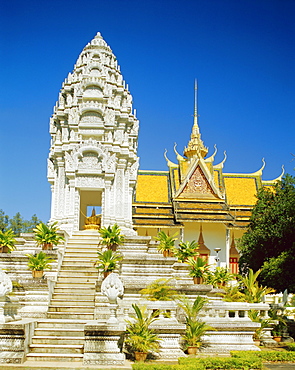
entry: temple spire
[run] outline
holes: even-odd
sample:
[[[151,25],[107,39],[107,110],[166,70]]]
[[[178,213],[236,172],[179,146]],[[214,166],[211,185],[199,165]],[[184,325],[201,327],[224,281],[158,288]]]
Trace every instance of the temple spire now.
[[[187,147],[184,150],[184,154],[187,158],[191,158],[197,155],[198,154],[202,156],[203,158],[207,155],[208,151],[208,150],[204,145],[201,139],[201,136],[198,123],[198,83],[196,79],[195,81],[194,92],[194,116],[193,114],[194,119],[192,131],[190,140]]]
[[[194,96],[195,101],[194,102],[194,119],[193,130],[194,130],[199,134],[198,117],[198,83],[197,79],[195,79]]]

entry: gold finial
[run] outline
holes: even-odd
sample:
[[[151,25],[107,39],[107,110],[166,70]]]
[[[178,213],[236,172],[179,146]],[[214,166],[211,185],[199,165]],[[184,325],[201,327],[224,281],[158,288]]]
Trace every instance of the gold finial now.
[[[184,150],[184,154],[187,158],[191,158],[193,157],[198,153],[204,158],[207,154],[209,149],[205,147],[201,139],[201,136],[198,123],[198,93],[197,95],[198,87],[198,83],[196,79],[195,81],[194,92],[194,121],[190,140],[187,147]]]

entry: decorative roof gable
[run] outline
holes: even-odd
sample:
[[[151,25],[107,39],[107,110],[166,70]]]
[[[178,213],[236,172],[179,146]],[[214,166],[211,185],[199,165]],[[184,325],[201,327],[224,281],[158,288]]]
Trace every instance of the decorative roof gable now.
[[[204,158],[199,157],[192,165],[185,178],[181,185],[176,193],[175,198],[204,199],[224,199],[224,197],[221,193],[219,189],[215,184],[214,179],[203,159]]]

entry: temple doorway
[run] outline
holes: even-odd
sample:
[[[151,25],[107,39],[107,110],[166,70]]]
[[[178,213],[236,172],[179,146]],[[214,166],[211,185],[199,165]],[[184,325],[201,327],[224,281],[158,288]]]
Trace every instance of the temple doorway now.
[[[92,190],[80,190],[80,216],[79,229],[84,231],[85,227],[85,220],[87,223],[87,218],[93,216],[93,210],[96,215],[100,215],[102,212],[102,191]]]

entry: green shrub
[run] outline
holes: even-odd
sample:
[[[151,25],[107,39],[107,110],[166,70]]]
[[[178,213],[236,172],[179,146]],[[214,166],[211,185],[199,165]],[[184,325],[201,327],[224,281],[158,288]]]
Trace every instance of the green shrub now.
[[[205,369],[241,369],[245,370],[252,369],[263,369],[262,359],[256,357],[244,358],[227,358],[211,357],[206,358],[179,358],[179,364],[184,365],[195,365],[193,366],[203,365]]]
[[[176,365],[170,364],[172,365],[167,364],[153,363],[136,363],[132,365],[132,369],[135,370],[205,370],[205,367],[200,363],[201,364],[189,365],[180,365],[174,364]]]
[[[295,343],[288,343],[287,345],[286,343],[285,349],[288,351],[295,351]]]
[[[294,353],[290,351],[281,351],[283,352],[277,351],[231,351],[231,356],[235,358],[249,358],[250,355],[253,360],[253,357],[259,358],[263,360],[265,362],[295,362],[295,353]]]

